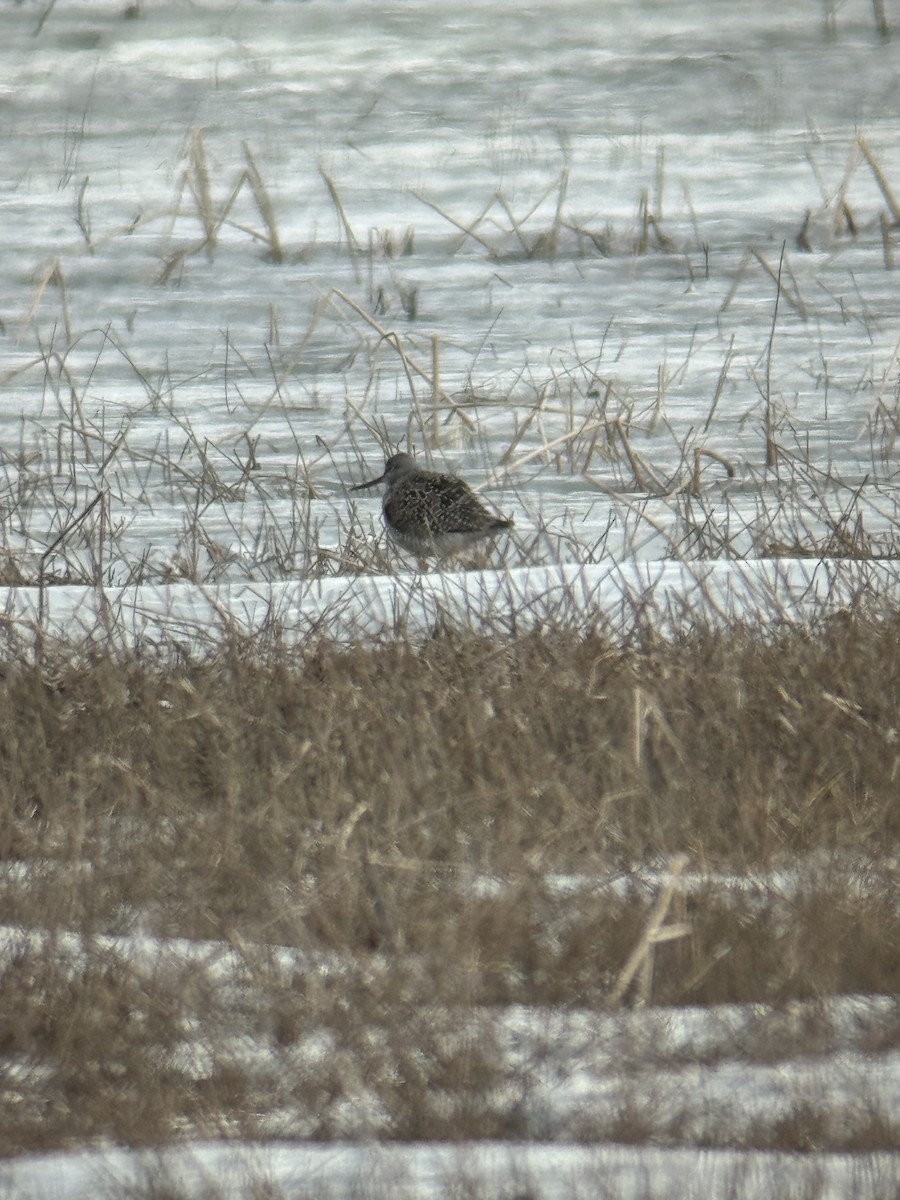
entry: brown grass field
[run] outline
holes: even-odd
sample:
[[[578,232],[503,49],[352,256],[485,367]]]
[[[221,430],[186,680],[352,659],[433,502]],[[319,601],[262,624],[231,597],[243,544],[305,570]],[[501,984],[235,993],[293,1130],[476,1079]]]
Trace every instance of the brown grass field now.
[[[768,1019],[748,1018],[739,1051],[749,1062],[828,1053],[834,1042],[822,1002],[838,994],[900,993],[900,926],[897,921],[900,621],[844,615],[813,631],[733,629],[617,647],[600,635],[547,630],[506,640],[461,633],[347,649],[325,643],[273,654],[235,641],[204,661],[178,663],[107,657],[5,662],[0,687],[2,912],[21,940],[4,951],[0,1011],[0,1154],[7,1156],[105,1138],[132,1146],[161,1145],[184,1135],[335,1139],[360,1133],[360,1096],[376,1135],[393,1141],[532,1137],[521,1111],[528,1073],[501,1052],[496,1021],[509,1006],[599,1014],[643,1006],[767,1005]],[[900,1124],[873,1105],[835,1127],[823,1103],[741,1132],[710,1126],[699,1142],[791,1150],[896,1147]],[[625,1090],[614,1121],[568,1130],[582,1140],[695,1142],[675,1121],[657,1125]],[[900,1045],[897,1008],[864,1035],[862,1049],[882,1053]],[[622,1037],[618,1067],[648,1055]],[[189,939],[191,955],[167,954],[168,939]],[[661,923],[673,936],[648,937]]]

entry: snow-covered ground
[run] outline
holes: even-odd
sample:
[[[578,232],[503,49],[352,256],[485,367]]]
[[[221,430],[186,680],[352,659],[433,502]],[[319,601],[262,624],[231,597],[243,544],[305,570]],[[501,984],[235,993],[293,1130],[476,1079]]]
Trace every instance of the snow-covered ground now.
[[[449,1007],[433,1001],[422,1016],[443,1053],[469,1062],[468,1079],[478,1078],[478,1061],[492,1064],[486,1088],[434,1090],[426,1099],[434,1127],[472,1105],[486,1128],[514,1128],[514,1139],[404,1145],[394,1139],[392,1114],[382,1091],[397,1069],[396,1030],[356,1026],[348,1037],[323,1009],[321,1025],[302,1017],[305,995],[352,996],[354,987],[399,998],[428,979],[415,954],[313,952],[300,947],[152,935],[152,913],[122,909],[115,920],[126,932],[105,934],[0,926],[0,974],[30,972],[43,980],[130,979],[156,997],[148,1011],[172,996],[179,1034],[154,1048],[157,1070],[187,1089],[229,1077],[247,1081],[241,1109],[254,1108],[255,1140],[248,1141],[238,1116],[211,1116],[218,1138],[187,1128],[182,1141],[159,1150],[130,1151],[100,1142],[0,1163],[1,1194],[19,1198],[117,1196],[169,1188],[176,1196],[252,1196],[267,1186],[286,1196],[595,1196],[888,1197],[900,1186],[900,1155],[894,1152],[900,1101],[899,998],[894,995],[826,995],[777,1005],[764,1003],[594,1008],[517,1004]],[[562,922],[578,911],[579,897],[655,894],[674,884],[682,895],[732,897],[746,922],[754,910],[771,931],[787,919],[817,878],[860,898],[884,883],[865,863],[829,856],[747,876],[682,871],[684,864],[599,875],[546,876],[542,888],[559,902]],[[5,863],[6,895],[21,897],[38,884],[67,888],[91,863]],[[38,1103],[44,1064],[6,1057],[0,1086],[4,1105]],[[302,1018],[296,1035],[285,1041],[271,1030],[273,995],[292,996]],[[501,902],[508,885],[502,878],[460,874],[456,886]],[[677,913],[660,926],[661,940],[682,935]],[[409,1029],[411,1055],[423,1048]]]
[[[311,636],[346,641],[397,634],[419,637],[443,623],[504,634],[556,622],[579,628],[598,626],[617,638],[649,625],[668,634],[704,623],[724,626],[735,621],[773,626],[783,622],[806,623],[865,604],[869,610],[892,609],[900,590],[897,563],[844,560],[769,559],[744,561],[669,562],[555,566],[479,571],[339,577],[274,583],[204,586],[181,584],[113,588],[49,587],[42,599],[37,588],[0,588],[0,603],[8,636],[28,642],[40,628],[44,636],[75,643],[100,640],[114,646],[181,646],[198,654],[227,634],[243,637],[279,637],[286,645],[302,643]]]
[[[447,1197],[528,1197],[534,1200],[593,1200],[598,1197],[640,1197],[646,1200],[706,1200],[710,1197],[764,1197],[781,1200],[804,1195],[823,1200],[884,1200],[896,1195],[900,1172],[895,1155],[833,1155],[747,1154],[735,1151],[663,1149],[603,1146],[474,1143],[463,1146],[439,1145],[261,1146],[217,1142],[194,1144],[157,1153],[131,1154],[110,1148],[34,1157],[0,1168],[0,1183],[15,1200],[44,1197],[60,1200],[86,1200],[127,1191],[185,1196],[244,1197],[263,1194],[291,1197],[376,1197],[380,1200],[442,1200]]]
[[[68,1200],[167,1187],[177,1196],[251,1196],[267,1185],[285,1196],[439,1197],[448,1195],[561,1197],[754,1196],[887,1197],[900,1185],[900,1158],[888,1150],[847,1154],[813,1150],[851,1137],[863,1121],[892,1123],[900,1107],[900,1051],[877,1048],[884,1032],[896,1028],[900,1007],[895,996],[844,996],[775,1008],[764,1005],[664,1008],[604,1013],[516,1006],[467,1014],[468,1033],[451,1024],[460,1047],[487,1032],[503,1061],[504,1084],[479,1100],[486,1115],[515,1110],[520,1135],[516,1142],[394,1145],[376,1094],[335,1098],[344,1135],[322,1145],[302,1131],[328,1118],[289,1104],[293,1081],[317,1069],[328,1071],[331,1036],[325,1029],[279,1054],[246,1031],[247,1014],[262,1002],[253,956],[264,952],[269,987],[275,973],[340,978],[361,970],[359,963],[335,956],[315,959],[297,950],[135,936],[48,935],[11,927],[0,930],[0,963],[50,946],[59,963],[76,974],[92,956],[111,971],[118,960],[141,972],[189,972],[192,989],[210,988],[219,998],[219,1012],[185,1026],[182,1044],[166,1049],[158,1067],[199,1081],[225,1065],[257,1079],[269,1098],[283,1092],[286,1103],[266,1120],[272,1143],[246,1144],[236,1129],[215,1142],[193,1139],[160,1151],[130,1152],[107,1145],[90,1145],[62,1153],[25,1157],[0,1165],[0,1186],[8,1197]],[[801,1130],[812,1145],[805,1156],[755,1148],[777,1138],[779,1129]],[[8,1097],[22,1082],[35,1067],[6,1061],[2,1084]],[[373,958],[363,969],[372,977],[395,969],[387,959]]]
[[[0,306],[0,549],[18,573],[11,582],[258,582],[371,569],[372,555],[353,553],[380,535],[378,495],[349,496],[347,487],[381,468],[385,446],[408,441],[423,461],[458,470],[517,522],[514,543],[498,547],[500,564],[896,554],[895,453],[898,306],[893,268],[900,147],[893,106],[899,39],[880,40],[868,1],[813,7],[562,3],[542,8],[433,0],[390,9],[361,0],[187,5],[150,0],[128,21],[110,4],[5,8],[0,60],[8,116],[0,135],[3,296]],[[75,525],[100,493],[106,502]]]

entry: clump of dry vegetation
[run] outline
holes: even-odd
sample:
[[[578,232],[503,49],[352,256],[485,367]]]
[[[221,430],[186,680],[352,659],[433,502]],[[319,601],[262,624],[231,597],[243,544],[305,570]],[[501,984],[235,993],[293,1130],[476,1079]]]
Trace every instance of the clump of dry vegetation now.
[[[324,643],[275,652],[235,641],[201,661],[148,661],[139,655],[6,661],[0,686],[2,903],[7,925],[2,958],[0,1152],[8,1154],[104,1135],[135,1145],[162,1143],[187,1130],[263,1137],[522,1138],[542,1133],[531,1097],[533,1071],[551,1050],[510,1057],[503,1028],[512,1004],[533,1011],[613,1013],[624,1005],[800,1004],[789,1027],[761,1021],[744,1029],[738,1052],[748,1062],[825,1055],[839,1043],[820,998],[843,993],[897,994],[900,986],[896,922],[899,622],[842,617],[810,631],[708,631],[621,647],[601,635],[547,629],[507,640],[461,633],[350,648]],[[638,1141],[648,1119],[651,1139],[806,1149],[811,1121],[787,1113],[730,1124],[712,1110],[705,1119],[634,1113],[635,1084],[624,1079],[611,1110],[573,1117],[564,1136]],[[896,1122],[876,1103],[829,1145],[878,1148],[897,1136]],[[889,1012],[871,1024],[861,1045],[878,1054],[896,1046],[900,1024]],[[615,1062],[646,1067],[647,1051],[618,1029]],[[678,1052],[656,1049],[664,1064],[679,1066]],[[709,1056],[734,1055],[733,1035]]]

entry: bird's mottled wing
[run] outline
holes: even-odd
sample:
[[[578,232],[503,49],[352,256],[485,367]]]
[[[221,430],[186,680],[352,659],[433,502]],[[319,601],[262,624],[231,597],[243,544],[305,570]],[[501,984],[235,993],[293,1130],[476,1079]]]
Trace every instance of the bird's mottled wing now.
[[[477,532],[488,529],[495,520],[464,481],[452,476],[424,473],[400,482],[385,500],[384,511],[388,522],[412,535],[426,538],[430,536],[460,532]]]

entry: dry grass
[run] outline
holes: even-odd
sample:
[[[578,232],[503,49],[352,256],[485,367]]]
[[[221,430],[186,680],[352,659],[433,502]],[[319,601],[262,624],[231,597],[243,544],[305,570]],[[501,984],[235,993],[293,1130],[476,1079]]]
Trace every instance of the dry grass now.
[[[900,830],[894,798],[900,750],[897,744],[897,624],[838,616],[813,633],[786,629],[766,637],[743,630],[689,635],[675,645],[647,637],[643,646],[618,648],[601,636],[545,631],[506,641],[462,633],[440,634],[420,647],[403,642],[342,648],[326,643],[261,658],[250,644],[233,643],[210,659],[180,665],[116,659],[4,664],[0,706],[4,790],[11,799],[0,834],[3,857],[51,853],[58,839],[70,848],[76,827],[88,846],[109,836],[111,823],[189,821],[179,832],[210,838],[278,876],[306,864],[296,856],[312,830],[328,830],[349,850],[468,867],[566,869],[579,860],[643,861],[686,850],[697,863],[755,864],[824,847],[883,852]]]
[[[106,1135],[132,1145],[161,1143],[186,1130],[332,1139],[368,1130],[396,1139],[530,1137],[529,1070],[509,1063],[497,1023],[510,1004],[601,1013],[617,1006],[617,979],[645,930],[662,884],[638,865],[689,856],[665,919],[673,939],[659,943],[624,996],[626,1003],[813,1005],[800,1025],[746,1030],[740,1054],[747,1062],[828,1053],[836,1043],[827,1022],[814,1019],[818,998],[839,993],[898,993],[900,977],[896,914],[898,737],[895,727],[900,657],[899,623],[838,619],[813,634],[788,631],[767,638],[740,629],[621,649],[601,638],[548,631],[508,641],[463,635],[348,649],[323,644],[267,657],[236,643],[204,662],[150,663],[136,659],[5,664],[0,692],[2,902],[7,924],[47,932],[5,952],[0,1037],[6,1075],[0,1094],[0,1149],[5,1155]],[[805,1150],[820,1123],[802,1094],[796,1113],[744,1129],[741,1144]],[[582,1121],[579,1137],[638,1141],[651,1114],[626,1087],[614,1117]],[[880,1148],[898,1134],[884,1110],[862,1106],[859,1126],[826,1134],[829,1146]],[[191,939],[191,956],[168,954],[125,935]],[[900,1027],[888,1020],[869,1031],[872,1051],[897,1045]],[[708,1121],[702,1138],[724,1145],[737,1135]],[[676,1142],[686,1130],[656,1121],[653,1137]],[[761,871],[785,870],[780,887]]]

